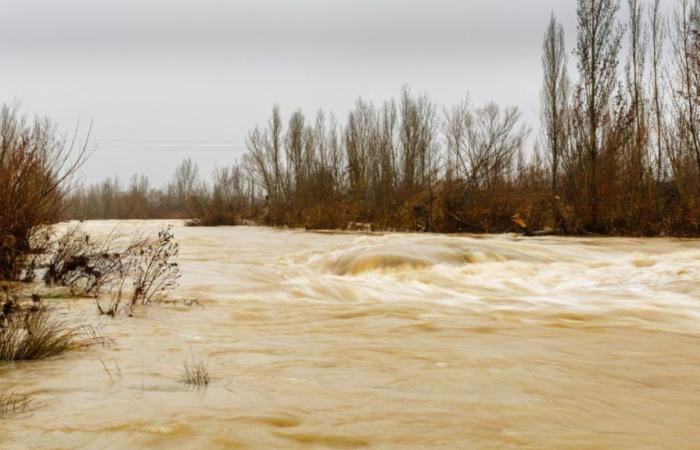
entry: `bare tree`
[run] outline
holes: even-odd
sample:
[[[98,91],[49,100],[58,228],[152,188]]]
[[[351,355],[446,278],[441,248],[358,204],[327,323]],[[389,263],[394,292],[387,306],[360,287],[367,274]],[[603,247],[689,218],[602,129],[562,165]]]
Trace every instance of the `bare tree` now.
[[[397,135],[398,122],[397,109],[394,101],[389,101],[384,104],[379,113],[376,136],[377,134],[377,153],[378,179],[375,183],[378,191],[382,192],[382,197],[379,202],[381,206],[385,206],[391,202],[396,189],[400,183],[400,176],[397,159],[399,158],[398,151]]]
[[[289,120],[285,142],[285,153],[288,166],[288,172],[286,178],[287,191],[291,194],[295,192],[299,189],[302,189],[305,181],[306,169],[304,154],[305,140],[307,136],[305,134],[305,117],[301,111],[297,110],[291,116]]]
[[[632,125],[632,137],[627,146],[629,151],[627,152],[630,189],[638,192],[644,178],[648,152],[648,120],[646,102],[644,95],[644,73],[648,43],[648,36],[643,21],[643,0],[627,0],[629,13],[629,48],[626,69],[626,82],[629,96]]]
[[[411,189],[426,183],[428,179],[429,167],[429,161],[432,157],[436,125],[435,124],[435,108],[426,95],[415,98],[407,87],[403,87],[399,111],[401,124],[400,131],[402,174],[404,187]]]
[[[126,217],[143,219],[148,218],[148,214],[151,209],[149,206],[149,179],[144,175],[140,175],[134,174],[130,179],[126,199],[125,197],[124,208]]]
[[[282,151],[282,139],[283,127],[279,107],[275,106],[266,129],[256,128],[250,132],[246,142],[248,152],[245,157],[246,164],[254,168],[254,172],[266,195],[270,218],[275,223],[279,222],[280,209],[285,202],[287,196],[286,187],[287,183],[283,179],[284,165]]]
[[[347,174],[348,186],[350,194],[354,199],[365,199],[368,194],[368,172],[371,136],[375,113],[374,106],[368,103],[359,98],[354,109],[349,113],[347,124],[344,131],[344,141],[347,158]]]
[[[648,42],[648,36],[644,28],[643,21],[643,3],[639,0],[627,0],[629,12],[629,54],[627,66],[627,82],[632,104],[632,108],[634,112],[635,128],[641,128],[642,116],[644,107],[643,88],[643,78]]]
[[[619,7],[619,0],[578,0],[577,11],[578,33],[576,49],[580,78],[576,93],[576,125],[579,129],[577,135],[582,141],[582,148],[585,152],[588,160],[587,179],[590,207],[591,228],[599,229],[598,204],[598,183],[599,155],[604,147],[611,116],[610,112],[614,89],[616,85],[619,53],[624,32],[623,27],[618,24],[616,17]]]
[[[564,31],[563,27],[552,14],[544,39],[542,62],[544,73],[542,93],[542,103],[541,118],[543,129],[545,150],[550,165],[551,187],[552,193],[556,194],[558,189],[557,184],[562,155],[565,149],[569,106],[570,83],[567,71],[567,60]]]
[[[664,49],[664,45],[666,34],[666,30],[660,10],[661,0],[653,0],[649,10],[649,20],[651,31],[651,92],[655,124],[656,164],[656,177],[659,181],[663,179],[663,163],[664,159],[663,154],[664,119],[663,98],[663,93],[661,89],[661,73],[663,61]]]
[[[177,200],[180,207],[186,206],[194,194],[200,183],[199,178],[199,170],[196,164],[192,160],[191,158],[187,158],[177,167],[171,184],[168,189]]]
[[[81,146],[78,142],[77,132],[69,139],[58,135],[56,129],[48,119],[35,121],[31,126],[18,114],[18,108],[3,106],[0,113],[0,279],[15,280],[21,276],[26,256],[33,251],[32,242],[42,228],[59,220],[65,208],[67,195],[75,188],[75,175],[88,156],[87,143],[90,135]]]
[[[696,0],[679,0],[679,5],[675,13],[672,39],[673,57],[675,73],[672,92],[673,118],[675,122],[677,147],[675,152],[671,152],[672,166],[677,177],[680,175],[686,158],[694,160],[698,186],[700,190],[700,105],[697,100],[698,90],[700,86],[700,71],[697,63],[696,56],[698,41],[697,33],[700,28],[700,3]]]
[[[522,148],[528,135],[528,131],[521,123],[521,114],[517,107],[503,108],[491,103],[481,108],[473,109],[468,100],[446,112],[446,125],[443,130],[455,167],[456,173],[474,189],[485,188],[497,181],[502,180],[509,175],[514,158]]]

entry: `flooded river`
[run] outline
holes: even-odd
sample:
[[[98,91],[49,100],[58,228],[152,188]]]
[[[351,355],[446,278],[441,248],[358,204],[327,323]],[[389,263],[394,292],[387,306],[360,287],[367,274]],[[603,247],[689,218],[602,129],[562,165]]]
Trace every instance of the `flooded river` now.
[[[260,228],[186,228],[175,226],[183,275],[176,298],[197,301],[193,306],[163,305],[141,309],[134,317],[98,318],[92,300],[59,301],[58,312],[70,320],[91,322],[115,344],[90,348],[45,361],[0,366],[0,381],[11,390],[34,393],[33,409],[10,419],[0,419],[0,448],[70,449],[145,448],[163,449],[270,448],[331,449],[456,448],[463,449],[700,448],[700,242],[659,239],[615,239],[488,237],[391,234],[379,235],[320,233]],[[184,362],[194,356],[206,360],[215,380],[204,390],[190,390],[180,382]],[[142,226],[154,234],[163,222],[126,222],[117,229],[125,235]],[[95,222],[84,225],[95,234],[107,234],[117,222]]]

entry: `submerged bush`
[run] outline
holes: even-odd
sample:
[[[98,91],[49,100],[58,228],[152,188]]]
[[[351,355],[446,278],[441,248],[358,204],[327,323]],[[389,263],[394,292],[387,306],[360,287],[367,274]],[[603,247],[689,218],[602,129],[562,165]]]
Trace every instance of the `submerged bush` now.
[[[101,240],[94,240],[78,226],[70,229],[55,242],[49,255],[46,271],[43,278],[46,285],[57,285],[69,287],[72,292],[87,296],[97,296],[104,290],[113,291],[115,287],[126,284],[127,279],[133,282],[135,290],[141,282],[136,280],[149,277],[140,275],[140,269],[144,260],[150,256],[154,243],[160,242],[160,238],[153,240],[144,239],[140,234],[135,235],[126,246],[117,245],[114,233]],[[170,233],[170,241],[175,245]],[[160,233],[169,232],[169,229]]]
[[[178,255],[179,245],[174,239],[172,227],[159,231],[157,238],[153,242],[148,242],[140,248],[135,258],[133,290],[131,305],[142,304],[147,304],[161,299],[169,291],[175,287],[180,276],[178,264],[171,260]]]
[[[110,281],[109,286],[110,303],[104,306],[98,299],[97,306],[100,314],[115,316],[119,311],[124,311],[130,314],[139,306],[156,303],[164,299],[171,290],[177,286],[177,282],[180,276],[179,265],[172,260],[178,255],[179,244],[175,241],[172,226],[159,232],[157,238],[150,240],[136,238],[132,242],[125,251],[118,253],[119,267],[119,276]],[[127,290],[131,283],[131,291]]]
[[[46,270],[43,277],[44,282],[48,285],[57,285],[69,287],[73,293],[77,291],[83,295],[89,296],[99,294],[102,288],[107,284],[123,275],[124,271],[124,262],[121,254],[114,252],[111,248],[111,237],[100,243],[91,240],[90,236],[82,231],[80,227],[73,227],[56,241],[49,256]]]
[[[46,257],[46,270],[43,276],[44,282],[48,285],[69,287],[73,294],[96,297],[98,310],[101,314],[113,316],[120,312],[132,313],[139,306],[156,303],[164,299],[177,284],[180,274],[178,264],[172,260],[178,255],[179,246],[170,227],[161,230],[154,239],[145,238],[138,232],[126,245],[117,243],[114,231],[101,241],[93,239],[79,227],[72,227],[50,245],[51,250]],[[100,293],[109,298],[108,302],[99,299]]]

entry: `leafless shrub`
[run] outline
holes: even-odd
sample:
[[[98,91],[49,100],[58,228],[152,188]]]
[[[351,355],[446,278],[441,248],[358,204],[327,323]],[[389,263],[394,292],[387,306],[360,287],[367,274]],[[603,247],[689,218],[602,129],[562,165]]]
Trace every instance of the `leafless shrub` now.
[[[58,239],[49,256],[47,267],[43,277],[44,282],[48,285],[59,285],[69,287],[73,293],[77,289],[82,294],[87,296],[99,293],[101,287],[119,272],[122,261],[119,255],[112,253],[105,244],[100,245],[90,241],[90,237],[78,227],[73,227]]]
[[[73,176],[86,159],[87,147],[77,145],[77,135],[70,141],[60,137],[49,120],[37,121],[30,125],[18,114],[17,109],[4,106],[0,111],[0,212],[0,279],[15,280],[32,277],[26,271],[29,256],[38,251],[33,246],[34,237],[47,226],[59,220],[65,205],[64,199],[73,186]]]
[[[155,239],[149,240],[138,237],[133,239],[126,249],[120,253],[115,253],[115,257],[120,261],[118,274],[108,283],[109,304],[103,305],[98,299],[97,304],[98,310],[101,314],[115,316],[119,311],[124,311],[130,314],[139,306],[160,302],[175,287],[180,276],[178,264],[172,260],[177,256],[179,247],[174,238],[172,226],[160,231]],[[131,283],[131,291],[126,290]]]
[[[138,304],[148,304],[159,300],[169,291],[176,286],[180,276],[178,264],[171,260],[178,255],[179,245],[175,240],[171,227],[159,232],[156,240],[147,243],[139,249],[134,270],[133,294],[131,300],[132,307]]]
[[[126,299],[128,294],[125,291],[125,286],[127,281],[127,277],[122,277],[113,284],[111,285],[107,294],[109,298],[109,302],[106,304],[97,298],[96,303],[99,314],[114,317],[121,311],[124,309],[123,304]],[[133,312],[133,307],[130,312]]]
[[[179,278],[179,266],[172,260],[177,256],[179,248],[171,227],[161,230],[155,239],[144,238],[139,232],[125,245],[118,242],[113,231],[105,239],[95,240],[86,233],[79,226],[71,228],[64,234],[55,240],[47,257],[48,261],[43,279],[47,285],[59,285],[69,287],[73,293],[97,297],[97,307],[100,314],[113,316],[122,311],[131,314],[137,306],[155,303],[165,298],[176,285]]]
[[[94,240],[78,226],[70,229],[56,240],[48,257],[47,267],[43,278],[46,285],[59,285],[68,287],[74,292],[87,296],[97,296],[105,288],[119,283],[123,279],[129,276],[129,272],[136,256],[146,244],[145,240],[137,236],[125,247],[118,246],[113,232],[102,240]]]

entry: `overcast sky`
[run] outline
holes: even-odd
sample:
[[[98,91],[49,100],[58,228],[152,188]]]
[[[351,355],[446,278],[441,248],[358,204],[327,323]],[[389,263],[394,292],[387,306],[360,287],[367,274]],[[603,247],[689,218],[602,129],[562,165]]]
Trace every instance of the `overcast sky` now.
[[[0,0],[0,102],[21,101],[25,114],[49,116],[68,132],[80,121],[84,130],[92,120],[95,151],[85,170],[89,183],[117,173],[123,181],[136,172],[147,174],[156,186],[168,180],[180,160],[191,155],[206,175],[217,165],[227,165],[244,150],[244,140],[249,128],[266,121],[274,102],[286,113],[300,107],[311,116],[321,107],[344,118],[358,96],[378,103],[399,93],[405,83],[418,93],[428,93],[441,106],[457,103],[469,94],[476,103],[489,101],[520,106],[531,127],[536,128],[539,99],[541,39],[550,14],[554,12],[566,27],[570,49],[575,35],[575,0]]]

